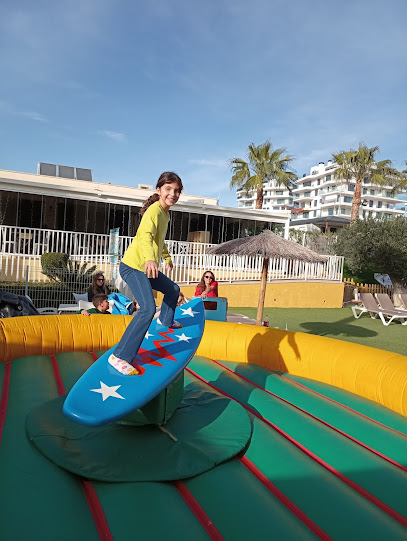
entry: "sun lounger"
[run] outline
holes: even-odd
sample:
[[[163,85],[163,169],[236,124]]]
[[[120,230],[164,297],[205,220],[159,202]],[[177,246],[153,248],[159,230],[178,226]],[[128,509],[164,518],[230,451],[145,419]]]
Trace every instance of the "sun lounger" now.
[[[405,307],[403,308],[407,310],[407,294],[399,294],[399,297],[403,306]]]
[[[73,292],[74,299],[75,297],[76,304],[60,304],[58,307],[58,314],[69,313],[77,313],[80,307],[79,308],[79,303],[81,300],[86,301],[88,301],[88,297],[87,293],[80,294],[74,293]],[[93,303],[92,306],[93,308]]]
[[[384,309],[378,306],[375,299],[371,293],[361,293],[360,296],[361,306],[352,306],[352,310],[355,318],[359,318],[364,313],[369,313],[372,318],[379,316],[383,324],[387,326],[394,320],[400,320],[403,325],[407,325],[407,314],[400,310],[392,309]]]
[[[380,306],[383,310],[396,310],[404,312],[403,308],[397,307],[396,307],[388,294],[383,293],[381,294],[377,294],[375,295]]]
[[[39,314],[44,315],[57,314],[58,312],[56,308],[54,307],[45,307],[41,308],[37,308]],[[33,305],[33,302],[29,295],[25,295],[29,300]]]

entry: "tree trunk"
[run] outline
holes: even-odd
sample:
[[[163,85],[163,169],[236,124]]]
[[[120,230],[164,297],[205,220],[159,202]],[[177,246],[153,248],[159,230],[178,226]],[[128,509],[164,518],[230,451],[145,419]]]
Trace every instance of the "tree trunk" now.
[[[361,185],[362,179],[360,179],[362,178],[356,179],[356,184],[353,197],[352,204],[351,219],[350,223],[353,224],[359,217],[359,210],[361,203]]]
[[[399,297],[399,294],[407,294],[407,285],[404,281],[397,278],[389,274],[389,276],[392,282],[393,288],[393,304],[397,307],[403,307],[403,305]]]
[[[262,320],[264,305],[266,289],[267,279],[267,275],[269,263],[269,258],[263,258],[263,264],[261,277],[259,297],[257,315],[256,321],[256,325],[262,325]]]
[[[262,184],[257,187],[257,193],[256,204],[255,208],[258,209],[262,209],[263,201],[264,198],[263,193],[263,184]]]

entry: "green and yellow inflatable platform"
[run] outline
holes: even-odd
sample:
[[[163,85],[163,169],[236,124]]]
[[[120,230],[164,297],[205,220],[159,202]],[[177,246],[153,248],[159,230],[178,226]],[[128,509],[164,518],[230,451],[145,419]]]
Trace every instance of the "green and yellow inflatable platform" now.
[[[155,443],[142,453],[132,439],[120,445],[121,478],[112,480],[103,447],[115,447],[114,431],[139,430],[130,426],[113,427],[113,432],[82,433],[78,427],[77,438],[91,442],[92,456],[79,454],[70,461],[79,465],[76,473],[39,451],[43,441],[57,440],[59,450],[64,448],[64,428],[54,434],[45,422],[33,428],[32,417],[40,418],[42,409],[60,405],[68,391],[95,359],[119,340],[130,318],[125,316],[52,316],[9,318],[0,322],[0,537],[1,541],[30,540],[198,541],[207,539],[232,541],[261,540],[407,540],[407,356],[313,335],[208,320],[197,354],[184,373],[184,395],[189,399],[178,407],[185,427],[193,416],[195,443],[190,454],[171,454],[171,450],[184,444],[181,423],[167,424],[169,434],[158,430],[169,443]],[[193,401],[212,405],[206,418],[190,406]],[[214,433],[223,453],[205,448]],[[194,469],[194,459],[205,463],[198,474]],[[153,479],[144,464],[147,459],[157,478]],[[173,467],[177,473],[165,475]],[[69,437],[74,439],[75,425]]]

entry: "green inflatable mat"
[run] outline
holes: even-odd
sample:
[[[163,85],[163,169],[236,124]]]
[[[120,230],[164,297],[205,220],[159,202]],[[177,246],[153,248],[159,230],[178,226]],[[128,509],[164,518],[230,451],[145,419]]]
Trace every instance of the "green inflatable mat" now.
[[[191,383],[185,387],[182,402],[163,428],[154,425],[134,426],[116,422],[97,427],[91,427],[78,424],[63,415],[62,410],[64,396],[42,403],[31,410],[26,419],[26,430],[28,437],[40,452],[57,465],[73,473],[88,479],[116,482],[143,481],[165,481],[181,479],[198,475],[233,457],[247,447],[252,433],[252,421],[243,406],[213,391],[209,391],[202,383]]]

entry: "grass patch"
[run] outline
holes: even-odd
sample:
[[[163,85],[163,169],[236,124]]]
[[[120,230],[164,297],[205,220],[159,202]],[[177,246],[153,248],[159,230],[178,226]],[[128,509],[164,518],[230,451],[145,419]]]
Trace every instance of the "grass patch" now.
[[[350,307],[345,308],[331,309],[289,308],[264,308],[264,314],[269,316],[269,326],[292,331],[300,332],[323,336],[356,343],[407,355],[407,327],[395,322],[391,323],[388,327],[383,325],[380,319],[373,319],[364,313],[359,319],[355,319]],[[242,314],[256,320],[257,308],[229,307],[229,312]]]

